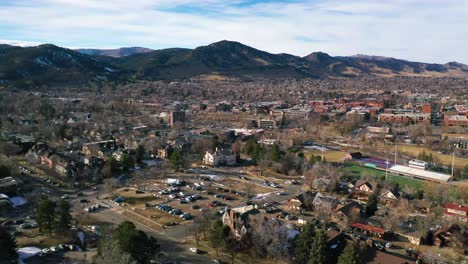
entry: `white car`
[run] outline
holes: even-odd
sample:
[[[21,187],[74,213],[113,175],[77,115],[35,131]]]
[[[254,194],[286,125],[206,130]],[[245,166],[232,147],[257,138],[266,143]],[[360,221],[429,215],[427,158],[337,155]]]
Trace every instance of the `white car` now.
[[[190,251],[196,254],[200,253],[199,252],[199,249],[194,247],[188,249],[190,250]]]

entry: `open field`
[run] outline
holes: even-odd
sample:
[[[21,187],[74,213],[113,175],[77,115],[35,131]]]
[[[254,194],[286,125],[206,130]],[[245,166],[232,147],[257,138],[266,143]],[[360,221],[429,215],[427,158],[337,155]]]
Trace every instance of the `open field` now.
[[[346,153],[342,151],[326,150],[328,151],[324,151],[323,156],[324,154],[324,159],[328,162],[339,162],[343,161],[343,160],[346,155]],[[315,150],[309,150],[305,149],[304,151],[304,155],[309,159],[311,155],[317,156],[321,156],[322,155],[321,151]]]
[[[408,155],[416,158],[422,151],[424,151],[428,154],[432,153],[432,154],[436,159],[438,161],[443,164],[447,166],[451,166],[452,162],[452,156],[443,154],[436,151],[434,151],[427,147],[422,146],[410,145],[398,145],[398,152],[404,153]],[[464,166],[468,165],[468,159],[458,158],[460,157],[455,157],[455,167],[459,168],[463,168]],[[389,146],[391,149],[391,151],[394,151],[394,146]]]
[[[346,176],[360,177],[364,175],[368,175],[373,177],[380,178],[385,177],[385,172],[351,163],[345,163],[345,167],[342,170]],[[412,186],[417,189],[423,189],[424,182],[419,180],[398,176],[388,173],[388,180],[390,183],[397,184],[403,186],[407,185]]]
[[[179,217],[175,216],[163,211],[161,211],[155,208],[144,208],[140,210],[135,210],[134,213],[141,215],[159,223],[160,224],[164,224],[168,223],[172,221],[179,223],[180,223],[184,220]]]

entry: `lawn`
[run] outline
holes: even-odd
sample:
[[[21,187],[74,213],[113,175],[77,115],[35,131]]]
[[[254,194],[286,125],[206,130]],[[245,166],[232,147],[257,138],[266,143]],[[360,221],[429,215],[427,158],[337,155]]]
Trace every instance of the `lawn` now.
[[[328,151],[324,151],[323,156],[324,154],[324,159],[328,162],[342,162],[346,155],[346,152],[341,151],[337,151],[327,150]],[[317,156],[321,156],[322,155],[321,151],[315,150],[306,150],[305,148],[304,153],[304,155],[309,159],[311,155]]]
[[[370,168],[361,166],[354,163],[348,162],[344,163],[345,167],[342,170],[345,176],[351,176],[360,178],[361,176],[366,175],[372,176],[377,178],[381,178],[385,177],[385,171]],[[419,180],[403,177],[395,175],[388,173],[388,182],[395,184],[399,184],[401,186],[407,185],[412,186],[417,189],[423,189],[424,182]]]

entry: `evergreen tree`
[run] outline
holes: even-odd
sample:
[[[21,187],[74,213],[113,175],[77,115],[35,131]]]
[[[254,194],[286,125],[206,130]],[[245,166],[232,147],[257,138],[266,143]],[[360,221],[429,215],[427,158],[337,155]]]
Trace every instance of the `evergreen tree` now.
[[[310,264],[326,264],[328,259],[327,252],[327,237],[326,232],[324,229],[320,229],[316,234],[313,240],[313,241],[309,254],[309,259],[307,263]]]
[[[352,243],[348,243],[341,255],[339,256],[338,260],[338,264],[359,264],[360,262],[359,251],[355,243],[351,242]]]
[[[140,164],[142,162],[144,158],[145,150],[143,145],[138,145],[137,149],[136,150],[136,162]]]
[[[47,199],[47,200],[42,201],[39,205],[36,210],[36,218],[39,228],[41,232],[48,232],[50,236],[51,235],[53,230],[54,230],[55,219],[55,215],[56,203],[53,201]]]
[[[184,161],[181,150],[177,148],[176,147],[170,156],[169,161],[170,159],[171,168],[175,171],[180,171],[182,168],[184,164]]]
[[[158,260],[160,250],[160,246],[157,240],[153,237],[149,237],[142,231],[136,229],[135,225],[132,222],[126,221],[120,224],[116,229],[111,239],[117,241],[119,246],[122,251],[129,253],[132,258],[138,263],[141,264],[151,263]]]
[[[106,162],[103,169],[103,174],[104,178],[110,178],[114,175],[112,174],[116,172],[119,170],[119,165],[118,161],[111,157]]]
[[[378,209],[378,197],[376,193],[372,194],[368,197],[368,201],[366,207],[366,213],[368,216],[372,216]]]
[[[63,233],[70,229],[72,217],[70,213],[71,206],[70,206],[69,202],[65,200],[61,200],[58,204],[56,212],[56,219],[54,229],[59,233]]]
[[[123,154],[121,162],[122,168],[124,171],[128,171],[129,169],[133,168],[135,164],[135,160],[134,159],[131,155],[127,154]]]
[[[293,263],[297,264],[301,264],[308,263],[310,255],[310,251],[315,235],[315,229],[314,225],[310,224],[309,224],[307,225],[306,225],[303,231],[298,237],[296,240],[295,254],[295,258]]]
[[[118,241],[120,247],[123,251],[130,252],[131,244],[130,246],[131,241],[131,237],[136,233],[136,227],[133,223],[128,221],[124,221],[116,228],[114,232],[114,236],[113,236],[116,241]]]
[[[0,165],[0,179],[3,178],[10,176],[11,176],[11,171],[9,167],[4,165]]]
[[[9,233],[7,229],[2,225],[0,225],[0,263],[4,263],[6,264],[13,263],[17,263],[18,259],[17,246],[15,238],[13,234]]]
[[[278,162],[280,160],[281,156],[281,152],[280,147],[276,144],[274,144],[269,151],[268,156],[271,161]]]
[[[216,255],[219,256],[219,248],[223,246],[222,245],[224,240],[224,233],[223,228],[224,230],[224,225],[220,218],[218,218],[213,222],[209,235],[209,240],[211,244],[211,245],[216,251]]]
[[[130,240],[130,245],[129,252],[133,259],[138,263],[144,264],[149,263],[153,261],[157,261],[159,256],[160,246],[156,239],[153,237],[148,237],[145,232],[141,231],[142,230],[138,230],[133,234],[131,235]]]

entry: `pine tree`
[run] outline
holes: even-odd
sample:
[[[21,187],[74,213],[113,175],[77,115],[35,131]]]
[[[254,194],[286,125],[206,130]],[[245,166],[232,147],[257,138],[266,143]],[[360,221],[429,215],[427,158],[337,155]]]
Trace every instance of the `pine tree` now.
[[[48,232],[50,236],[51,235],[53,230],[54,230],[55,219],[55,215],[56,203],[53,201],[49,200],[45,200],[41,202],[36,210],[36,218],[39,228],[41,232]]]
[[[209,238],[211,245],[216,251],[216,255],[219,256],[219,248],[222,247],[224,239],[224,235],[223,228],[224,227],[223,223],[220,218],[217,218],[213,223],[209,234]]]
[[[338,264],[359,264],[360,262],[359,252],[357,247],[355,243],[348,243],[341,255],[340,255],[338,260]]]
[[[142,145],[138,145],[137,149],[136,150],[136,161],[137,163],[141,163],[142,162],[144,158],[145,150],[143,146]]]
[[[70,213],[70,209],[71,207],[68,201],[62,200],[58,203],[58,204],[56,212],[56,216],[54,228],[57,233],[63,233],[70,229],[72,217]]]
[[[184,162],[181,150],[176,148],[170,156],[170,160],[171,168],[176,171],[180,171],[183,166]]]
[[[309,254],[309,259],[307,263],[310,264],[323,264],[327,263],[327,238],[326,232],[324,229],[320,229],[316,234],[313,240],[313,241]]]
[[[0,263],[17,263],[18,259],[17,246],[15,238],[13,234],[9,233],[7,229],[2,225],[0,225]]]
[[[294,262],[296,264],[303,264],[308,262],[309,261],[310,251],[315,235],[315,230],[313,225],[311,224],[307,224],[309,225],[306,225],[303,231],[298,237],[296,241],[295,255]]]
[[[371,194],[368,199],[368,201],[366,207],[366,213],[368,216],[372,216],[378,209],[378,196],[375,194]]]

